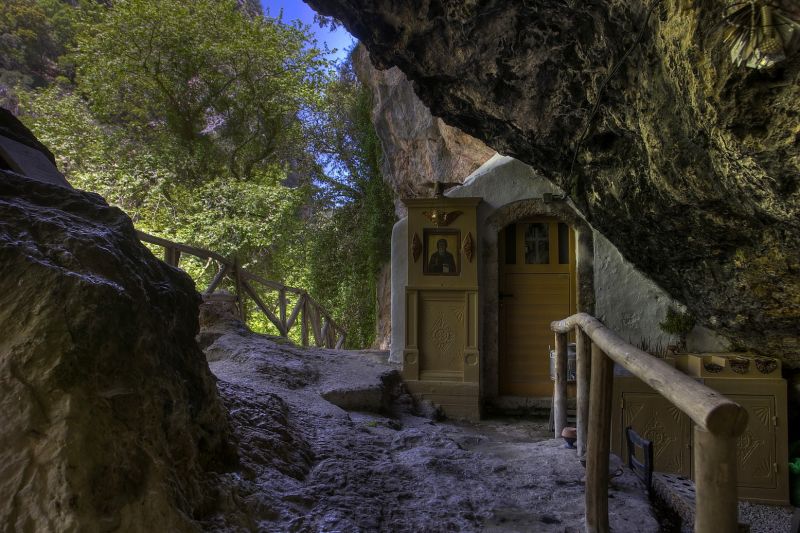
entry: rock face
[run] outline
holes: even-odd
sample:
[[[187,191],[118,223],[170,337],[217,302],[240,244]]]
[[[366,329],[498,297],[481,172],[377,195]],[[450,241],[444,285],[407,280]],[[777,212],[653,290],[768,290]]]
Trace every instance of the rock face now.
[[[0,328],[0,496],[0,528],[4,531],[194,531],[213,512],[216,497],[212,474],[235,460],[229,440],[228,423],[207,364],[194,339],[198,329],[198,296],[189,277],[155,258],[138,240],[129,217],[96,195],[49,185],[0,171]]]
[[[405,216],[405,208],[399,199],[408,197],[426,197],[432,194],[431,181],[461,182],[494,154],[493,150],[477,139],[435,118],[414,92],[413,86],[398,68],[379,70],[372,65],[365,47],[360,44],[354,53],[353,60],[359,80],[370,88],[373,96],[372,121],[381,142],[383,157],[382,171],[384,178],[394,191],[396,202],[396,211],[399,217]]]
[[[336,17],[367,46],[378,68],[397,66],[413,81],[417,93],[434,114],[498,150],[526,162],[568,192],[590,223],[610,239],[626,258],[696,313],[700,322],[757,351],[784,356],[789,364],[800,363],[800,153],[800,58],[797,54],[768,72],[732,66],[722,36],[724,3],[667,1],[653,4],[630,0],[608,0],[590,3],[477,1],[308,0],[320,13]],[[791,1],[782,4],[800,18]]]

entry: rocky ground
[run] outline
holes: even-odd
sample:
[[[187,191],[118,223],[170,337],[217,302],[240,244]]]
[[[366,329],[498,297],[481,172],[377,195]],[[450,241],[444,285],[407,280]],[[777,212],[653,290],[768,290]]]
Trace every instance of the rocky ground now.
[[[232,425],[240,446],[241,468],[220,478],[221,500],[229,502],[217,521],[205,524],[206,528],[270,531],[543,531],[583,531],[583,471],[573,451],[562,448],[562,442],[547,438],[546,421],[494,420],[474,424],[436,421],[424,416],[400,387],[398,369],[384,362],[385,354],[296,348],[233,326],[210,337],[205,351],[224,403],[230,409]],[[615,531],[659,531],[649,504],[628,473],[615,479],[610,502],[612,525]]]

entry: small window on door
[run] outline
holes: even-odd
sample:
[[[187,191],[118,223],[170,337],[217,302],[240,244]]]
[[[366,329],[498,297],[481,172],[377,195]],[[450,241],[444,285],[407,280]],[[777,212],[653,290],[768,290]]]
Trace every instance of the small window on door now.
[[[511,224],[505,228],[505,264],[510,265],[516,264],[516,224]]]
[[[549,247],[549,224],[544,222],[527,223],[524,232],[525,260],[525,264],[549,264],[550,260]]]

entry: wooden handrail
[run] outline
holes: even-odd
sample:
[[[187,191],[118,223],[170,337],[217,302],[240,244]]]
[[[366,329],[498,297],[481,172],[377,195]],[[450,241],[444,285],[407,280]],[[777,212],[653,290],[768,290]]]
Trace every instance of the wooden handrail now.
[[[691,418],[700,427],[717,435],[738,436],[743,432],[747,424],[746,410],[723,395],[702,384],[657,358],[624,341],[612,331],[595,318],[585,313],[578,313],[564,320],[551,323],[551,329],[558,333],[568,333],[578,325],[605,354],[658,392]]]
[[[243,321],[246,321],[245,296],[253,300],[256,306],[278,330],[281,336],[286,338],[300,315],[302,346],[309,346],[309,321],[316,345],[334,349],[341,349],[346,339],[346,333],[333,319],[325,309],[302,289],[287,286],[264,278],[241,268],[236,259],[228,259],[217,253],[205,249],[171,241],[136,230],[141,241],[164,247],[164,261],[173,266],[178,268],[182,254],[192,255],[201,259],[215,261],[218,266],[218,271],[207,288],[202,293],[206,295],[212,293],[226,277],[233,281],[234,290],[238,299]],[[268,307],[258,294],[251,282],[257,283],[269,290],[278,291],[278,314]],[[297,295],[297,302],[287,319],[287,293]],[[326,327],[320,327],[323,321]]]
[[[696,488],[695,532],[736,531],[738,524],[736,473],[736,438],[746,430],[748,413],[741,406],[640,349],[626,342],[595,318],[585,313],[578,313],[563,320],[550,323],[555,334],[556,356],[556,372],[554,405],[557,439],[566,423],[566,408],[567,336],[574,329],[576,336],[578,455],[586,454],[586,532],[609,532],[608,513],[608,496],[611,411],[613,388],[613,367],[615,362],[646,383],[691,418],[695,422],[694,437],[694,457]],[[591,356],[591,373],[588,367]]]

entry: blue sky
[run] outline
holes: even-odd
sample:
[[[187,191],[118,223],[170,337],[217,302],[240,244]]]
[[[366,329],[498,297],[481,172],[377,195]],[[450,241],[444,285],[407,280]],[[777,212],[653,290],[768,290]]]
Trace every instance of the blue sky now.
[[[282,8],[283,11],[283,20],[287,22],[299,20],[310,26],[320,45],[326,42],[329,48],[338,50],[334,57],[343,58],[347,49],[351,47],[355,40],[342,26],[333,32],[326,28],[321,28],[313,21],[315,12],[306,4],[300,0],[260,0],[265,13],[269,13],[270,16],[277,17]]]

